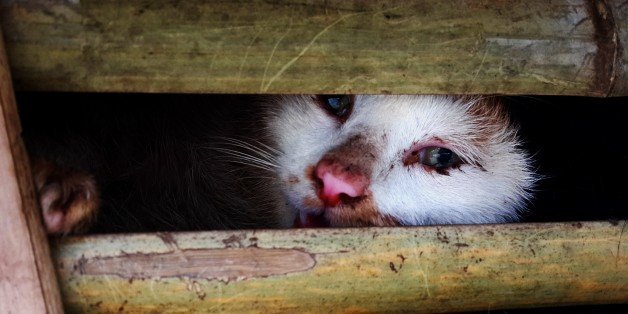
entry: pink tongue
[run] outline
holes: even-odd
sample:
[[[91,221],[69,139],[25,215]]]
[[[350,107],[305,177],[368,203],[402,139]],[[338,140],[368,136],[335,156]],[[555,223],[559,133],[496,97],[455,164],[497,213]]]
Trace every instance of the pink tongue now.
[[[323,214],[319,215],[307,214],[306,218],[304,222],[298,217],[295,220],[294,227],[299,228],[316,228],[329,227],[329,225]]]

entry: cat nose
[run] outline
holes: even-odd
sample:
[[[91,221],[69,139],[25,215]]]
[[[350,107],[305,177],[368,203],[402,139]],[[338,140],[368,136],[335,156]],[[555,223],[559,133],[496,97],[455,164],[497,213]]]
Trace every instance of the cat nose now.
[[[325,204],[325,206],[333,207],[341,203],[348,203],[364,195],[366,189],[370,181],[354,166],[350,165],[345,165],[338,161],[323,159],[317,165],[315,169],[315,175],[319,184],[318,191],[318,196]]]

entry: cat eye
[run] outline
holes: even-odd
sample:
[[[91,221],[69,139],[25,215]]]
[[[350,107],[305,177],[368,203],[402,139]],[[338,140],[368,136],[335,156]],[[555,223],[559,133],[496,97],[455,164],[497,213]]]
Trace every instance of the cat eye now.
[[[430,169],[432,169],[441,174],[447,175],[449,169],[459,166],[465,162],[455,153],[449,149],[438,146],[428,146],[420,149],[414,150],[405,156],[403,162],[407,166],[413,164],[420,163]]]
[[[427,147],[422,149],[418,152],[419,156],[419,160],[422,164],[427,166],[432,167],[438,170],[442,170],[460,165],[462,161],[460,157],[452,151],[446,148],[440,147]]]
[[[343,121],[350,115],[353,107],[354,99],[354,95],[320,95],[316,97],[318,101],[323,107],[326,111]]]

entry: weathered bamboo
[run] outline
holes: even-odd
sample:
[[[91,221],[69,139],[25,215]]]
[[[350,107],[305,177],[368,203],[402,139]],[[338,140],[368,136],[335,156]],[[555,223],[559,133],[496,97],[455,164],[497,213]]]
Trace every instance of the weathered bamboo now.
[[[20,135],[21,130],[4,47],[0,29],[0,313],[62,313],[62,303],[50,254],[47,238],[42,225],[41,216],[37,207],[27,154],[23,145]]]
[[[613,88],[616,92],[623,91],[619,93],[625,95],[628,93],[628,14],[628,4],[624,1],[610,1],[609,4],[616,25],[615,25],[617,40],[615,45],[617,53],[616,62],[613,68],[616,73],[615,75],[619,77]]]
[[[1,23],[8,30],[7,45],[17,87],[22,90],[154,92],[285,93],[460,93],[559,94],[605,96],[628,95],[627,51],[621,46],[628,41],[628,7],[618,1],[573,1],[569,0],[535,1],[504,0],[491,2],[426,0],[337,0],[321,1],[293,0],[240,2],[228,0],[152,1],[22,1],[0,0]]]
[[[452,311],[544,306],[628,302],[628,221],[602,222],[430,227],[221,232],[137,235],[111,235],[63,239],[54,249],[66,307],[71,312],[111,312],[123,309],[131,313],[156,311],[173,312],[196,311],[259,312],[327,312]]]

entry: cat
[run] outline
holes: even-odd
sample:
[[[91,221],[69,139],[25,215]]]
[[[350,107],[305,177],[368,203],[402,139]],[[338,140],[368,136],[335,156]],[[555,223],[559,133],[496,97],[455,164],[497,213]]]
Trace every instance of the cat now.
[[[387,95],[324,95],[248,96],[207,96],[197,103],[185,105],[168,103],[172,98],[160,95],[110,96],[100,96],[104,104],[77,104],[44,112],[32,106],[24,110],[40,117],[29,122],[25,117],[25,139],[31,155],[35,180],[47,230],[52,234],[92,232],[237,229],[248,228],[402,226],[441,224],[493,223],[516,221],[530,199],[538,175],[533,171],[531,158],[521,147],[516,126],[511,123],[500,98],[489,96]],[[134,103],[148,100],[148,105]]]

